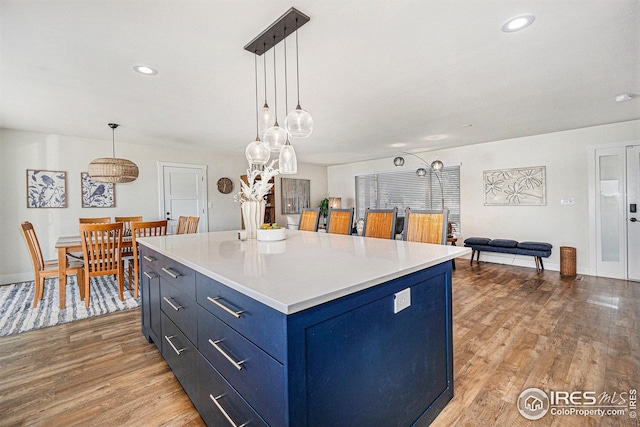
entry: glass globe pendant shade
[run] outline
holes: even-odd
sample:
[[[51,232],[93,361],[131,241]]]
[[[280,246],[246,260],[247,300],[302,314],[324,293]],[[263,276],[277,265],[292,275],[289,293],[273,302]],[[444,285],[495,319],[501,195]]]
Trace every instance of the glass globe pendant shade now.
[[[297,159],[295,151],[293,146],[287,141],[284,146],[282,146],[279,157],[279,169],[281,174],[297,174]]]
[[[260,113],[259,117],[258,128],[259,136],[263,138],[266,131],[271,127],[275,120],[273,113],[266,102],[265,103]]]
[[[442,162],[440,160],[436,160],[431,163],[431,168],[435,171],[440,171],[442,170],[444,166]]]
[[[404,165],[405,161],[403,157],[399,156],[394,158],[393,162],[396,167],[400,167]]]
[[[310,114],[298,105],[295,110],[291,111],[286,118],[285,123],[287,130],[292,137],[299,138],[305,138],[311,135],[313,128],[313,119]]]
[[[264,143],[270,151],[275,152],[279,152],[285,143],[287,139],[287,132],[284,128],[280,127],[276,121],[274,125],[267,130],[264,135]]]
[[[270,155],[269,149],[267,148],[265,144],[261,142],[258,136],[255,141],[251,142],[247,147],[245,151],[245,155],[250,166],[256,165],[260,166],[264,165],[268,162]]]
[[[420,168],[416,170],[416,175],[419,177],[423,177],[427,175],[427,170],[423,168]]]

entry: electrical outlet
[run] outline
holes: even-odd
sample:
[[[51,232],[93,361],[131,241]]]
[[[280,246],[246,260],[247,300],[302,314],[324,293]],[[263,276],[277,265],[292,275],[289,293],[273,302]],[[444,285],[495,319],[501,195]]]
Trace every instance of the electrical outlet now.
[[[410,288],[406,288],[406,289],[394,294],[394,314],[395,314],[407,308],[411,305],[411,292]]]

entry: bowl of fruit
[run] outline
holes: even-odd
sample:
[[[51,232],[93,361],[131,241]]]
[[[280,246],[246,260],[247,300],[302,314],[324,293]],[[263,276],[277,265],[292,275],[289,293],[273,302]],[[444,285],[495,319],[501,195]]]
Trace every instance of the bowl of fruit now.
[[[257,231],[257,241],[278,241],[286,239],[285,229],[280,227],[276,222],[272,224],[262,224],[261,226]]]

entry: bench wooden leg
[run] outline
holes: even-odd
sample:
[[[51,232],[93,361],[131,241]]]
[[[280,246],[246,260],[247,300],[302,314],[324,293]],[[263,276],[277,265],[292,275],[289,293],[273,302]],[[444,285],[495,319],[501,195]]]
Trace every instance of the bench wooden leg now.
[[[542,272],[544,269],[544,267],[542,257],[538,257],[541,269]]]
[[[472,250],[472,255],[470,261],[470,265],[474,264],[473,263],[474,258],[475,254],[476,251],[473,248]]]

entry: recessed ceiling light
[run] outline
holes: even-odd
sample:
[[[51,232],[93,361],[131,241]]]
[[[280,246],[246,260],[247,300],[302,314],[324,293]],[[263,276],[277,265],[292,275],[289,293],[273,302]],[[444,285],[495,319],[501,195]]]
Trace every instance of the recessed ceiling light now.
[[[616,102],[623,102],[628,101],[634,98],[634,94],[630,93],[624,93],[616,96],[615,99]]]
[[[424,140],[431,141],[443,140],[444,139],[448,136],[440,134],[439,134],[433,134],[435,135],[431,135],[424,137]]]
[[[141,74],[148,75],[154,75],[159,74],[157,70],[151,67],[143,65],[137,65],[132,68],[136,71]]]
[[[527,27],[531,25],[535,20],[535,16],[531,14],[523,14],[514,17],[505,22],[502,27],[502,32],[514,32],[522,30]]]
[[[399,148],[403,147],[407,145],[407,143],[394,143],[390,145],[391,147],[395,148]]]

